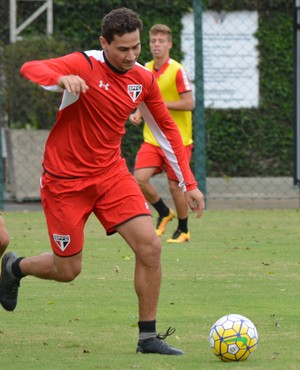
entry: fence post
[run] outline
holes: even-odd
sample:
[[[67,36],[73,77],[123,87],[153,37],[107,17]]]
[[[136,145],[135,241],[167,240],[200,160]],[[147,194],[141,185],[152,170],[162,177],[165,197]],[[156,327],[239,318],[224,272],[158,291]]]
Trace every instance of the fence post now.
[[[300,84],[300,69],[299,65],[300,61],[300,0],[295,0],[294,7],[294,45],[293,49],[294,59],[294,85],[293,89],[294,99],[294,185],[300,185],[300,145],[299,141],[300,139]]]
[[[194,21],[195,49],[195,99],[194,122],[194,138],[195,142],[194,149],[195,177],[198,183],[200,189],[206,198],[206,140],[205,121],[204,98],[204,84],[203,61],[203,46],[202,33],[202,0],[193,0]]]
[[[3,80],[2,67],[2,63],[0,60],[0,210],[4,210],[4,184],[3,163],[3,158],[2,143],[3,123],[3,113],[2,109],[3,95]],[[3,50],[1,46],[0,45],[0,49],[3,54]]]

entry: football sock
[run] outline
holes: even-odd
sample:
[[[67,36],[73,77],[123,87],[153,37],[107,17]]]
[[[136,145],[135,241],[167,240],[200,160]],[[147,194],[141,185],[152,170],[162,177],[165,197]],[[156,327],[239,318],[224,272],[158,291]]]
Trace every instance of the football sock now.
[[[154,203],[152,203],[152,205],[156,210],[158,213],[160,217],[164,217],[168,216],[170,212],[169,207],[168,208],[162,199],[161,197],[158,202]]]
[[[185,233],[189,232],[188,231],[187,222],[188,224],[188,218],[184,218],[186,219],[178,219],[178,230],[180,230]]]
[[[139,340],[143,340],[151,338],[155,338],[157,336],[156,331],[156,320],[152,320],[154,321],[140,321],[138,322],[139,332]]]
[[[20,279],[24,277],[25,277],[25,273],[24,275],[20,268],[20,261],[25,258],[23,257],[19,257],[13,262],[11,266],[12,272],[15,277]]]

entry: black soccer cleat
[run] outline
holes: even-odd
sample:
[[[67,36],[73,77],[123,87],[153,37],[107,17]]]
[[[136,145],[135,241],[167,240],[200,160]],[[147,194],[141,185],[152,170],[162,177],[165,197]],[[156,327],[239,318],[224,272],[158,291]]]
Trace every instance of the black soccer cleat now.
[[[14,277],[11,271],[11,267],[13,262],[18,258],[13,252],[7,252],[2,258],[1,270],[0,285],[0,302],[4,309],[8,311],[13,311],[17,304],[18,293],[18,289],[20,285],[20,279]]]
[[[164,342],[164,339],[168,336],[172,335],[175,331],[176,330],[169,327],[166,333],[162,335],[163,334],[159,334],[155,337],[143,340],[139,340],[136,352],[139,353],[150,353],[154,354],[154,353],[166,355],[182,355],[185,353],[181,350],[173,347]]]

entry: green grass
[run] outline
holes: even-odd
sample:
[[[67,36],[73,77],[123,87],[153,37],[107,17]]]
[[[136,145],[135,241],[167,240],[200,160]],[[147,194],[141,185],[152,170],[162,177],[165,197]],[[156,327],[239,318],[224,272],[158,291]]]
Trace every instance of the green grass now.
[[[158,331],[164,331],[170,326],[176,327],[176,333],[167,341],[187,352],[183,357],[135,354],[137,336],[137,301],[133,286],[134,257],[132,252],[118,235],[107,237],[95,218],[91,216],[86,228],[83,267],[82,273],[74,282],[67,284],[40,280],[30,277],[22,280],[18,305],[14,312],[7,312],[0,308],[0,345],[1,357],[0,368],[4,370],[114,369],[180,370],[239,369],[276,369],[300,369],[300,355],[298,343],[300,336],[300,272],[300,212],[296,210],[239,210],[235,211],[206,211],[202,219],[198,221],[193,214],[190,218],[191,241],[182,245],[169,245],[163,242],[163,280],[157,321]],[[255,323],[259,334],[259,345],[252,357],[243,362],[223,363],[215,357],[209,347],[208,338],[209,330],[217,319],[228,313],[237,313],[247,316]],[[20,255],[33,255],[49,250],[48,238],[44,216],[39,212],[8,212],[4,215],[11,237],[10,249]],[[172,233],[176,224],[171,222],[163,241]]]

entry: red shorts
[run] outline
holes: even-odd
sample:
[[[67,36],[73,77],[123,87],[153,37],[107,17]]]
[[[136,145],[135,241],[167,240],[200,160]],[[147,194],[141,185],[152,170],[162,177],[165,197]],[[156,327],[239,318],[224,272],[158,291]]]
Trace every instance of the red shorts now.
[[[161,147],[149,144],[150,143],[143,142],[137,154],[135,163],[134,170],[155,167],[156,169],[155,174],[162,173],[165,169],[168,179],[179,182],[178,181],[177,177],[169,163]],[[185,146],[186,152],[187,157],[189,162],[190,162],[192,155],[193,144]]]
[[[64,257],[72,256],[81,252],[84,242],[84,227],[89,215],[93,212],[106,230],[108,235],[112,234],[116,232],[116,227],[133,218],[142,215],[151,215],[151,212],[145,199],[140,189],[132,175],[123,160],[119,165],[98,176],[89,178],[71,179],[63,179],[54,177],[47,173],[43,174],[41,180],[41,195],[42,203],[47,222],[49,235],[53,252],[57,255]]]

